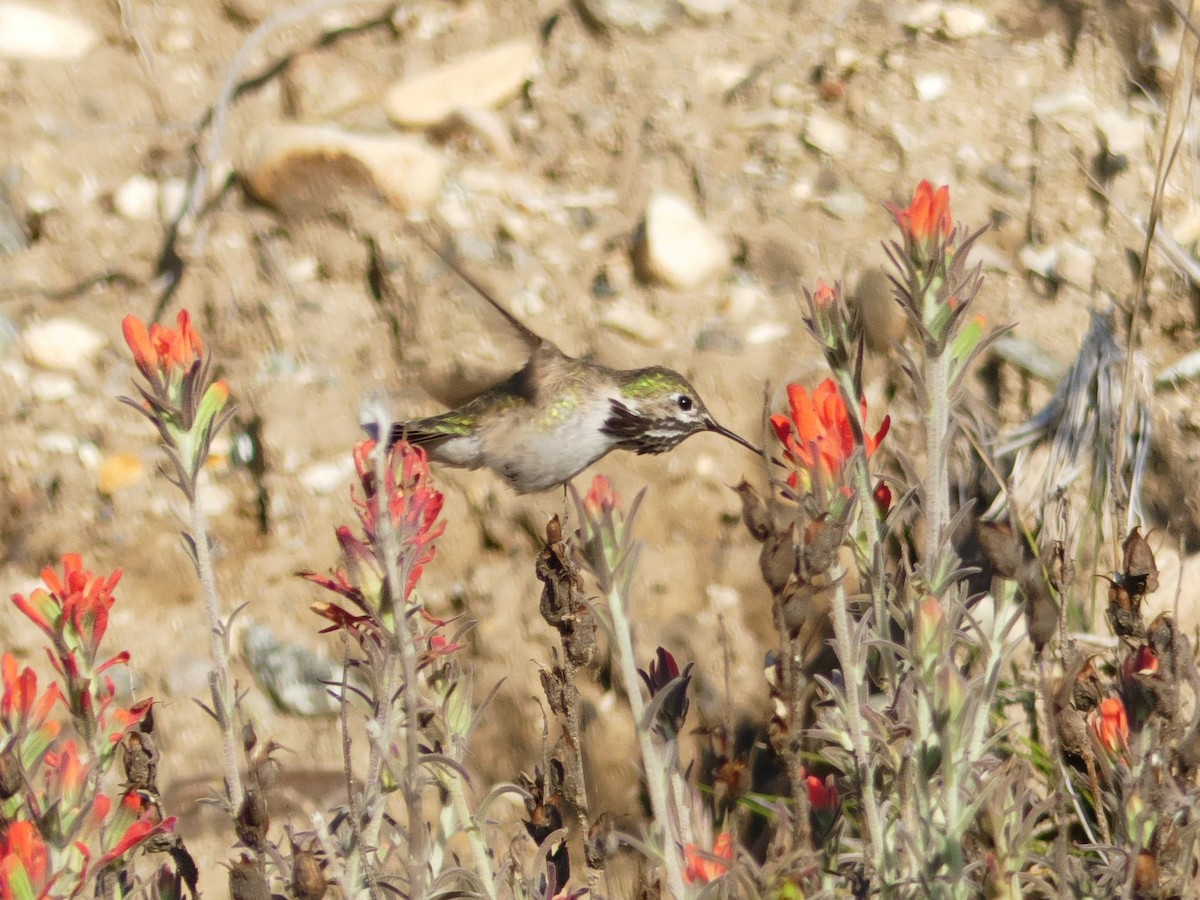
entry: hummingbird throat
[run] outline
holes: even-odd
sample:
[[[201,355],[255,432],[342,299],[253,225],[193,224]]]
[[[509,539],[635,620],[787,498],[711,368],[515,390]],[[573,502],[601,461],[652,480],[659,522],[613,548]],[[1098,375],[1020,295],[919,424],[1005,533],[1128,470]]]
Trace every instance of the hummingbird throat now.
[[[694,428],[683,427],[679,421],[671,418],[656,418],[640,414],[619,401],[612,400],[610,414],[601,429],[602,433],[615,439],[618,447],[640,454],[657,454],[669,451],[694,432]]]

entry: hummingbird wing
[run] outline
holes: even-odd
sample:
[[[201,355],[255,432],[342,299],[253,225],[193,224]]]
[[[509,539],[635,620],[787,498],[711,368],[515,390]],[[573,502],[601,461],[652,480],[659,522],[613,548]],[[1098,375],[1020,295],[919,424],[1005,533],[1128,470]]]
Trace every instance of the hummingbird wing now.
[[[451,254],[441,248],[428,236],[420,231],[414,229],[417,236],[449,268],[473,290],[499,313],[532,351],[540,347],[547,346],[557,349],[553,344],[534,332],[503,306],[488,289],[460,266]]]

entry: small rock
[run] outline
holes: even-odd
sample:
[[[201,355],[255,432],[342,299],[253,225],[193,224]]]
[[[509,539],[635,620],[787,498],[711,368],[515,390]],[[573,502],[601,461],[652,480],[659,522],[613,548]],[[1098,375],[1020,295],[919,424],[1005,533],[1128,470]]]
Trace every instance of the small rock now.
[[[734,322],[747,321],[754,317],[767,301],[767,294],[760,288],[752,284],[736,284],[730,289],[728,296],[721,302],[720,309],[726,318]],[[799,274],[797,271],[788,281],[787,287],[794,289],[795,284],[799,281]]]
[[[985,32],[988,27],[988,16],[982,11],[968,6],[957,5],[946,8],[942,13],[941,33],[950,40],[963,40],[977,36]]]
[[[76,372],[84,368],[105,343],[101,335],[86,325],[73,319],[56,318],[29,326],[24,333],[23,340],[25,352],[30,361],[44,368],[57,371]]]
[[[1052,119],[1057,117],[1073,115],[1089,115],[1094,109],[1094,102],[1091,96],[1081,91],[1075,90],[1043,95],[1033,100],[1032,111],[1036,117],[1043,119]]]
[[[1055,246],[1039,247],[1032,245],[1025,245],[1019,252],[1018,257],[1025,270],[1047,279],[1054,278],[1057,263],[1058,251]]]
[[[697,337],[696,344],[697,349],[703,351],[715,351],[730,354],[739,354],[744,348],[744,341],[727,325],[719,321],[708,323],[702,327]]]
[[[1097,114],[1095,123],[1108,153],[1114,156],[1130,157],[1144,152],[1147,131],[1145,121],[1139,118],[1126,117],[1115,110],[1104,110]]]
[[[0,179],[0,256],[15,254],[30,247],[30,237],[24,218],[10,195],[4,179]]]
[[[353,472],[352,466],[348,463],[338,462],[325,462],[311,465],[302,471],[299,476],[300,483],[313,494],[318,496],[329,495],[340,490],[347,485]]]
[[[59,402],[77,395],[78,389],[75,380],[69,375],[58,373],[36,373],[30,377],[29,386],[32,395],[38,400],[46,403]]]
[[[1023,198],[1028,190],[1028,182],[1018,177],[1003,165],[995,164],[984,167],[980,174],[982,181],[990,187],[1003,194],[1018,199]]]
[[[677,0],[687,13],[693,17],[701,20],[723,16],[730,12],[734,5],[734,0]]]
[[[1054,271],[1055,276],[1062,281],[1086,291],[1091,289],[1096,266],[1095,257],[1087,248],[1073,241],[1065,241],[1057,244]]]
[[[495,108],[515,96],[525,83],[537,54],[536,43],[526,40],[515,40],[464,58],[421,75],[406,79],[392,86],[385,95],[383,105],[388,117],[398,126],[410,128],[424,128],[439,125],[460,108],[469,107]]]
[[[158,212],[161,219],[165,222],[174,222],[181,214],[188,195],[188,186],[186,180],[176,178],[166,180],[160,184],[158,194]]]
[[[19,2],[0,2],[0,57],[40,60],[75,60],[83,57],[98,40],[97,32],[79,20],[45,10],[38,5]]]
[[[63,432],[50,432],[37,435],[36,446],[43,452],[66,456],[73,456],[79,451],[79,442],[73,435]]]
[[[337,714],[339,706],[330,694],[326,682],[338,682],[342,678],[339,666],[302,646],[281,641],[272,630],[262,625],[249,625],[243,633],[242,652],[247,664],[259,682],[267,691],[280,709],[289,713],[307,716],[324,716]]]
[[[901,24],[908,29],[920,32],[931,28],[941,19],[944,9],[943,4],[939,2],[923,2],[917,4],[904,13],[900,20]]]
[[[648,345],[661,345],[669,334],[665,324],[650,313],[626,300],[622,299],[609,304],[600,315],[599,319],[601,324],[613,330],[631,337]]]
[[[603,28],[614,28],[627,32],[644,36],[654,35],[673,22],[680,15],[680,7],[676,0],[580,0],[581,7],[587,18],[596,26]]]
[[[140,457],[132,453],[121,453],[105,458],[100,467],[97,480],[97,487],[102,494],[111,495],[124,488],[137,483],[144,477],[145,467]]]
[[[783,82],[773,86],[771,90],[771,100],[774,105],[781,108],[795,108],[801,105],[805,97],[805,92],[796,84],[789,82]]]
[[[760,322],[752,327],[747,331],[745,339],[748,344],[757,345],[773,342],[788,336],[790,330],[786,324],[779,322]]]
[[[803,139],[811,147],[831,157],[838,158],[844,156],[849,148],[849,129],[839,121],[819,113],[813,113],[806,122]]]
[[[837,191],[825,198],[822,202],[822,208],[830,215],[842,221],[856,221],[861,219],[866,215],[868,208],[868,202],[864,195],[852,188],[846,188]]]
[[[446,166],[441,156],[425,144],[408,136],[358,134],[330,126],[271,124],[252,131],[241,152],[239,170],[253,196],[289,216],[302,216],[346,209],[354,204],[353,192],[378,193],[402,212],[424,211],[432,205],[440,193]]]
[[[154,218],[158,211],[159,201],[159,191],[157,183],[152,179],[140,174],[131,177],[117,188],[113,195],[113,207],[122,217],[129,220],[148,220]]]
[[[730,263],[728,251],[723,241],[714,234],[685,200],[674,194],[661,193],[653,196],[648,202],[644,221],[637,247],[637,263],[643,276],[679,290],[694,288],[725,271]]]
[[[285,110],[290,117],[302,121],[327,120],[362,102],[366,96],[366,88],[340,61],[326,54],[312,52],[298,54],[288,65],[282,83]]]
[[[922,102],[931,102],[940,98],[946,94],[949,88],[949,79],[942,73],[928,73],[914,78],[914,85],[918,99]]]
[[[1183,216],[1171,231],[1171,236],[1176,242],[1185,247],[1190,247],[1200,242],[1200,207],[1194,207]]]

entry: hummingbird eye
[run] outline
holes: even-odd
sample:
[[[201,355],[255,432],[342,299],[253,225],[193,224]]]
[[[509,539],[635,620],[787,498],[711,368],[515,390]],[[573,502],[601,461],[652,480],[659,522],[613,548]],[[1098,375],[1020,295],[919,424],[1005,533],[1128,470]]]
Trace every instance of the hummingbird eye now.
[[[681,394],[677,396],[676,402],[681,411],[690,411],[693,407],[693,402],[692,398],[685,394]]]

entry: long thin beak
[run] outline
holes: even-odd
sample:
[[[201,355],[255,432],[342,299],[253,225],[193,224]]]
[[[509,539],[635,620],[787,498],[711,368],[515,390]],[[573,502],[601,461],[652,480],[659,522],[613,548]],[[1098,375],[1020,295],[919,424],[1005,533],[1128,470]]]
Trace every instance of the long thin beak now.
[[[761,456],[763,452],[747,440],[729,429],[710,419],[707,423],[707,430],[721,435],[741,445],[749,450],[756,455]]]

